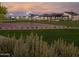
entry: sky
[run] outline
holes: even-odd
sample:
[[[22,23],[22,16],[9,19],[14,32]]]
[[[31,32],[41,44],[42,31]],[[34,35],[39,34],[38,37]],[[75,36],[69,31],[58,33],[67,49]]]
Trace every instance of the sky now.
[[[30,11],[36,13],[54,13],[55,12],[60,13],[66,11],[73,11],[79,13],[79,2],[5,2],[1,4],[4,5],[6,8],[7,6],[8,12],[22,11]]]

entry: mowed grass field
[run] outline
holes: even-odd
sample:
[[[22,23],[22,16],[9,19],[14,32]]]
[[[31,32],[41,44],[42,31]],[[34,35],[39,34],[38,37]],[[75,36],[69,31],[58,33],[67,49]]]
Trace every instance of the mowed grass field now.
[[[25,39],[26,35],[30,35],[30,33],[32,33],[36,34],[36,32],[39,36],[43,36],[43,40],[48,42],[49,44],[54,40],[61,39],[59,38],[66,40],[64,41],[70,42],[68,43],[75,42],[73,43],[77,46],[79,46],[79,30],[77,29],[45,29],[41,30],[0,30],[0,35],[8,36],[8,34],[11,38],[14,34],[16,37],[17,38],[19,38],[22,34]]]
[[[52,18],[50,21],[46,20],[42,20],[32,19],[33,20],[25,19],[17,19],[19,20],[15,19],[11,20],[12,19],[8,20],[10,19],[0,19],[0,23],[25,23],[29,22],[30,23],[39,23],[48,24],[59,25],[68,26],[75,27],[79,27],[79,19],[78,21],[74,21],[70,19],[66,20],[59,19],[61,20],[59,21],[54,21],[58,19],[53,20]]]

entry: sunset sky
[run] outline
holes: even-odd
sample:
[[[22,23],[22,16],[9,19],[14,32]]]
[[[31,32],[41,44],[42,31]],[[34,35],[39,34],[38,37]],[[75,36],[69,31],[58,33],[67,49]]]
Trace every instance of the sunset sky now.
[[[31,11],[37,13],[46,13],[51,12],[49,13],[54,12],[59,12],[70,11],[74,11],[79,13],[79,3],[77,2],[23,2],[25,3],[21,2],[23,3],[19,2],[13,3],[14,2],[10,3],[12,2],[6,2],[8,3],[3,3],[1,4],[7,7],[9,12],[14,11]]]

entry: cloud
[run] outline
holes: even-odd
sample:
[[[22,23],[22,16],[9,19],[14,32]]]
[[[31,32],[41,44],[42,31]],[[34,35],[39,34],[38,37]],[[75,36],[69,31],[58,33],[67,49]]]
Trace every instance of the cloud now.
[[[42,13],[51,12],[58,12],[69,11],[73,10],[71,11],[75,11],[79,12],[79,8],[77,7],[79,7],[79,3],[77,2],[72,2],[74,3],[70,2],[18,2],[12,3],[14,2],[10,3],[12,2],[9,2],[5,3],[1,3],[8,8],[8,11],[29,11]]]
[[[51,12],[55,11],[61,7],[59,6],[54,5],[54,6],[50,4],[46,3],[42,3],[41,1],[41,3],[37,2],[38,3],[33,2],[29,3],[22,3],[18,2],[20,3],[3,3],[3,5],[7,7],[9,11],[26,11],[30,10],[28,11],[39,12]]]

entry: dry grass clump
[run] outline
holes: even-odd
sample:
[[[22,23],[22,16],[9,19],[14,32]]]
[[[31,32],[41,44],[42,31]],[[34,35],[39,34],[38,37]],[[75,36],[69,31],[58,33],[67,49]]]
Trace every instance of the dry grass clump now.
[[[50,52],[50,56],[63,56],[61,57],[66,56],[79,56],[79,48],[75,46],[74,45],[73,41],[72,43],[68,43],[62,39],[58,39],[57,41],[53,41],[55,42],[51,44]]]
[[[0,53],[10,53],[11,56],[25,57],[29,56],[30,57],[34,57],[32,56],[37,57],[48,57],[46,56],[50,57],[59,56],[64,56],[62,57],[66,56],[70,56],[68,57],[73,56],[79,56],[79,47],[74,46],[74,43],[68,43],[62,39],[58,39],[57,41],[55,40],[53,44],[52,42],[50,46],[47,42],[43,41],[43,40],[42,36],[38,36],[37,33],[35,36],[32,32],[29,36],[28,34],[24,40],[22,34],[18,40],[17,38],[16,40],[15,35],[11,38],[9,36],[6,38],[0,38]]]

